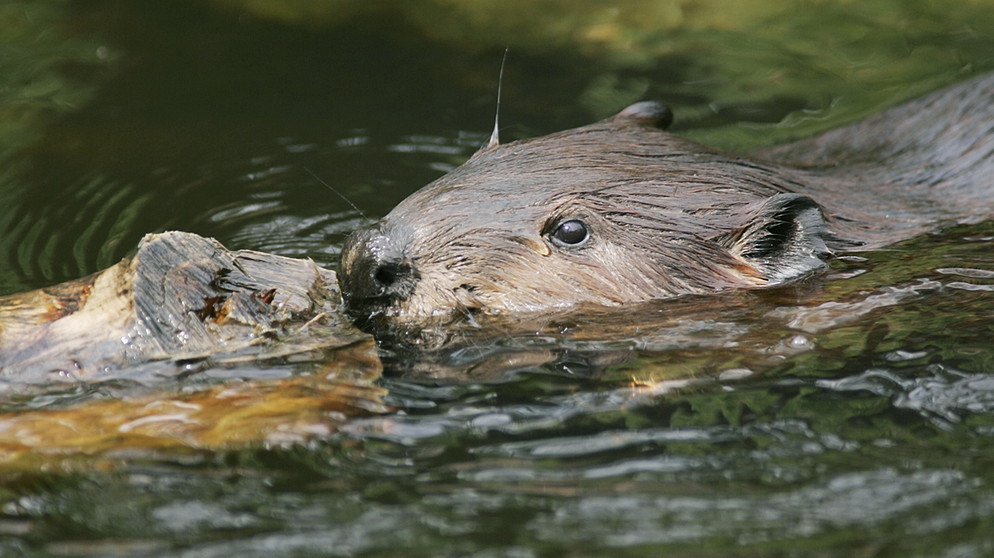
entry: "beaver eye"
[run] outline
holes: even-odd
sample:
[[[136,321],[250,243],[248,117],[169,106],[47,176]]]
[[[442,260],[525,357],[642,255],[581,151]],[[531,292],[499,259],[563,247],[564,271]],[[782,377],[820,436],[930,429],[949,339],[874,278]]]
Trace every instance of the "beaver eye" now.
[[[585,242],[589,237],[589,232],[586,224],[579,220],[572,219],[560,223],[551,233],[551,238],[558,243],[562,245],[576,246]]]

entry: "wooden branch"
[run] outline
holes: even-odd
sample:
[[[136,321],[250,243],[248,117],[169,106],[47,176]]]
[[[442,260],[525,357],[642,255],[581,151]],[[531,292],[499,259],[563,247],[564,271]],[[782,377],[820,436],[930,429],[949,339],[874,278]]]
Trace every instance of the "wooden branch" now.
[[[340,296],[334,272],[320,268],[313,262],[251,251],[230,252],[217,241],[189,233],[169,232],[145,236],[134,256],[90,277],[31,292],[0,298],[0,374],[8,381],[36,383],[57,380],[75,381],[98,380],[149,373],[173,375],[200,366],[229,365],[240,362],[285,359],[293,355],[338,349],[364,342],[375,352],[369,336],[360,332],[344,319],[338,310]]]

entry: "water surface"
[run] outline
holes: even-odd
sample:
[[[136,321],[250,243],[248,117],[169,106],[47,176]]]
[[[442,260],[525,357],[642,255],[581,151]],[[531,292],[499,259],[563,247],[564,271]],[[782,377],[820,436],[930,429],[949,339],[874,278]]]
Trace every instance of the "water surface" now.
[[[380,371],[361,354],[319,362],[221,368],[156,382],[58,383],[5,392],[0,408],[0,554],[15,556],[335,556],[660,556],[986,556],[994,552],[994,382],[993,225],[962,226],[836,263],[826,280],[784,291],[654,305],[632,313],[639,326],[550,315],[536,323],[532,334],[487,341],[454,354],[383,353],[386,369],[376,388],[346,394],[322,380],[336,373],[368,380]],[[344,235],[467,158],[490,133],[501,52],[511,47],[503,87],[501,134],[506,141],[584,124],[645,97],[665,100],[677,114],[674,130],[728,148],[745,149],[805,136],[994,67],[994,24],[987,1],[938,6],[914,1],[783,3],[621,3],[616,11],[578,2],[567,14],[543,3],[386,3],[382,9],[337,2],[335,11],[299,2],[297,10],[237,1],[156,3],[108,1],[10,3],[0,10],[1,58],[0,293],[12,293],[90,274],[125,257],[144,234],[176,228],[215,237],[230,248],[263,250],[334,266]]]

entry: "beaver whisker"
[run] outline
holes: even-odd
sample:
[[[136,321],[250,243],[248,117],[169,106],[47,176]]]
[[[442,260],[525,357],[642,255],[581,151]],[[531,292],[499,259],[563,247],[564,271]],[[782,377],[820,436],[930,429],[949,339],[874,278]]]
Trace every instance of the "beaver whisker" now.
[[[367,226],[371,225],[375,222],[370,218],[355,204],[346,196],[338,190],[322,179],[308,167],[304,166],[303,170],[309,174],[320,184],[335,194],[353,209],[363,220]]]

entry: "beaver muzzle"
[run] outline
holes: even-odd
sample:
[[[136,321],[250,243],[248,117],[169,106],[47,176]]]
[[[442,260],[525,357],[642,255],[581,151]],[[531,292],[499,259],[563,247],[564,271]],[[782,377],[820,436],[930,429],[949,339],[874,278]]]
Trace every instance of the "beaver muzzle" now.
[[[347,238],[341,253],[341,273],[339,279],[346,310],[352,317],[360,320],[384,313],[391,307],[408,298],[414,292],[419,276],[412,262],[392,247],[396,246],[378,225],[356,231]]]

